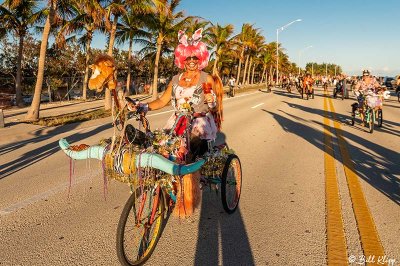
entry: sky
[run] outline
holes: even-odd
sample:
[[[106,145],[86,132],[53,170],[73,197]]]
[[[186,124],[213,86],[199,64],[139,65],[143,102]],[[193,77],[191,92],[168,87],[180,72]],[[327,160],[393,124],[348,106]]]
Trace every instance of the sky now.
[[[249,23],[260,29],[268,42],[276,41],[276,30],[296,19],[302,19],[302,22],[296,22],[279,32],[279,40],[289,57],[290,61],[294,62],[304,68],[307,62],[315,62],[321,64],[325,62],[340,65],[345,73],[349,75],[360,75],[363,69],[369,69],[373,75],[386,76],[394,76],[400,74],[400,36],[399,32],[400,20],[400,0],[335,0],[331,1],[323,0],[203,0],[182,0],[178,10],[184,11],[186,15],[199,16],[221,25],[233,24],[235,28],[235,33],[239,33],[243,23]]]

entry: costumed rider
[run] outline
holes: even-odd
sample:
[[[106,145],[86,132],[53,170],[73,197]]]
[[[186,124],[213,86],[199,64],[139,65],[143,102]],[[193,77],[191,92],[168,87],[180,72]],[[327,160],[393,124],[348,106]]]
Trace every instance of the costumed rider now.
[[[209,54],[207,47],[201,40],[202,36],[202,28],[200,28],[189,38],[184,31],[179,31],[178,35],[179,43],[175,50],[175,65],[184,71],[179,74],[174,76],[161,97],[149,103],[144,103],[128,101],[127,106],[132,111],[138,109],[145,112],[162,108],[170,102],[175,111],[168,120],[164,128],[166,130],[171,130],[177,121],[180,113],[192,113],[193,119],[189,146],[193,161],[196,156],[200,156],[206,152],[208,147],[207,141],[215,140],[217,131],[220,129],[222,118],[222,84],[218,76],[213,77],[207,73],[202,71],[208,64]],[[175,134],[183,133],[181,128],[175,128]]]

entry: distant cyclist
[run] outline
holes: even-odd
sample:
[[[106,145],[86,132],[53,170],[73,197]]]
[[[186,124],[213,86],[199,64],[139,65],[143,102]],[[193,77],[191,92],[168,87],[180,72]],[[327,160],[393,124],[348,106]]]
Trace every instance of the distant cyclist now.
[[[229,88],[229,96],[232,97],[234,96],[234,91],[235,81],[236,81],[234,77],[232,76],[231,76],[228,82]]]
[[[358,104],[356,103],[359,110],[362,123],[363,125],[364,121],[364,116],[363,112],[364,108],[364,95],[366,95],[369,90],[373,92],[377,92],[380,88],[381,87],[379,83],[375,78],[371,76],[369,71],[365,69],[362,73],[362,79],[356,83],[354,90],[357,97]]]

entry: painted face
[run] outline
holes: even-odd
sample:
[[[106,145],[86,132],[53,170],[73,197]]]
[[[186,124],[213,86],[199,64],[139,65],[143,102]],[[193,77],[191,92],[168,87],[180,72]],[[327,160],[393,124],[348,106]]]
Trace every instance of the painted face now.
[[[199,58],[195,56],[190,56],[185,59],[185,66],[187,70],[197,70],[198,68]]]

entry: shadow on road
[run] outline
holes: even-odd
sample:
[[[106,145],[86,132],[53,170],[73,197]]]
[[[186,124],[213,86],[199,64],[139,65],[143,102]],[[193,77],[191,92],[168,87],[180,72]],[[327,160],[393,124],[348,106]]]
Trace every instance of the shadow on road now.
[[[287,97],[292,98],[301,98],[301,95],[296,91],[298,90],[292,90],[292,92],[291,93],[284,91],[274,91],[273,93],[278,95]]]
[[[47,144],[36,149],[31,150],[20,156],[20,157],[6,163],[0,165],[0,180],[23,169],[35,163],[44,159],[60,150],[58,143],[58,141],[54,141],[54,142]],[[55,128],[42,137],[38,137],[2,146],[1,149],[0,155],[3,155],[9,152],[16,150],[33,143],[39,143],[47,140],[57,135],[71,131],[79,125],[79,123],[76,123],[68,125]],[[92,130],[88,132],[82,133],[78,133],[74,134],[68,138],[68,142],[76,142],[84,139],[104,130],[109,129],[113,126],[109,123],[99,126]]]
[[[400,181],[398,177],[400,174],[400,166],[399,162],[400,154],[383,146],[341,129],[337,130],[347,141],[347,146],[353,160],[355,170],[358,176],[396,203],[400,205]],[[322,150],[324,153],[324,134],[322,130],[326,125],[318,121],[310,121],[294,115],[278,110],[281,114],[263,109],[262,110],[273,116],[275,119],[286,132],[295,134]],[[307,112],[324,116],[324,111],[320,109],[316,109],[289,103],[286,103],[291,107],[300,109]],[[320,131],[306,124],[310,122],[319,125],[321,129]],[[340,155],[335,150],[335,156],[343,165],[344,163]],[[336,130],[331,126],[325,127],[332,132]],[[350,143],[352,142],[356,143],[361,146],[360,148]],[[336,114],[337,118],[342,115]]]
[[[200,214],[199,228],[194,266],[195,265],[255,265],[253,256],[246,230],[240,210],[240,205],[233,214],[229,215],[223,210],[221,200],[214,190],[205,188],[202,199],[202,206]],[[219,254],[220,246],[222,249],[222,254]]]
[[[194,265],[254,265],[255,263],[244,223],[240,210],[240,201],[238,207],[234,213],[229,215],[223,210],[221,199],[221,192],[216,193],[216,190],[206,187],[203,192],[197,241],[195,260]],[[226,143],[228,137],[223,133],[219,131],[215,145]],[[222,254],[218,253],[222,247]]]

